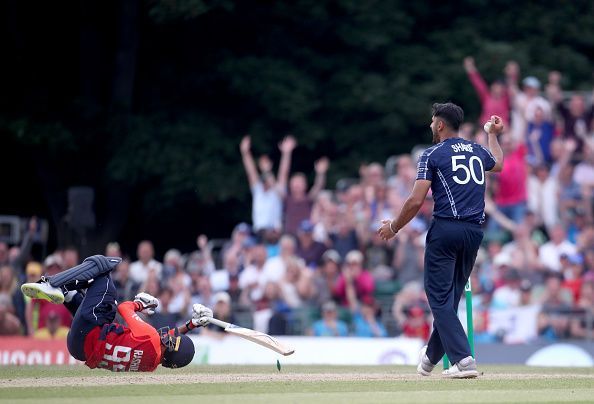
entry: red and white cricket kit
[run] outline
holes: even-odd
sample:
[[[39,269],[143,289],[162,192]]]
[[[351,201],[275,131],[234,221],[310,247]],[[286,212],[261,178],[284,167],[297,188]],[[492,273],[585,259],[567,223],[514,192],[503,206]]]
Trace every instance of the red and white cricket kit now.
[[[115,371],[154,371],[160,363],[162,355],[160,337],[156,329],[142,320],[135,311],[142,309],[138,303],[127,301],[118,305],[118,311],[125,321],[127,326],[116,323],[106,324],[102,327],[96,327],[86,337],[84,347],[86,358],[85,364],[90,368],[100,368]]]

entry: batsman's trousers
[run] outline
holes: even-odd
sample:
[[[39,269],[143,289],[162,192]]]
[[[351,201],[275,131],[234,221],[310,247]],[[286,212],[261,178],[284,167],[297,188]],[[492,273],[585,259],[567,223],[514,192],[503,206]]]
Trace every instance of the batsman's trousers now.
[[[85,293],[80,292],[74,295],[72,301],[64,304],[74,316],[72,324],[67,339],[67,346],[70,353],[75,359],[82,361],[86,361],[86,356],[84,350],[84,341],[89,332],[96,327],[105,325],[114,321],[117,309],[116,294],[116,289],[112,279],[110,273],[106,273],[99,276],[90,283]]]
[[[433,331],[430,337],[426,354],[433,364],[437,364],[446,352],[451,363],[456,363],[466,357],[471,355],[470,347],[462,325],[457,314],[459,302],[474,265],[479,247],[483,237],[483,232],[480,224],[453,219],[434,218],[430,226],[426,237],[424,283],[429,305],[434,316]]]

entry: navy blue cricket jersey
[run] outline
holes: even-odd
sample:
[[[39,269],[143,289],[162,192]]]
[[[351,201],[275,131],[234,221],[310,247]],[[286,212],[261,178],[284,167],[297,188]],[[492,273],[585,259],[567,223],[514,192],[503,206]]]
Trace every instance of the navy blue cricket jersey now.
[[[490,170],[496,165],[496,160],[489,150],[478,144],[459,138],[449,138],[425,150],[418,160],[417,180],[431,180],[431,188],[434,200],[434,208],[433,217],[452,218],[470,222],[482,224],[485,220],[484,209],[485,182],[486,178],[485,172]]]

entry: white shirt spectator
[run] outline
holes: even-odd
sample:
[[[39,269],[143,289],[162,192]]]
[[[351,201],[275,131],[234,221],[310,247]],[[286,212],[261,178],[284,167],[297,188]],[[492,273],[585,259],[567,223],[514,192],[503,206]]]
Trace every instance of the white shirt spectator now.
[[[265,191],[263,184],[261,182],[257,182],[252,188],[253,201],[252,214],[253,229],[256,231],[267,228],[273,228],[280,229],[282,226],[282,200],[281,193],[276,186]]]
[[[284,276],[286,271],[286,265],[284,259],[280,256],[268,258],[263,268],[263,275],[266,281],[280,282]]]
[[[572,255],[577,252],[576,246],[570,242],[564,239],[560,244],[556,244],[550,241],[542,245],[539,249],[539,258],[542,264],[548,268],[555,271],[560,271],[561,267],[560,260],[560,256],[563,254]]]
[[[130,264],[129,275],[134,282],[141,283],[145,282],[147,278],[150,271],[154,271],[158,279],[161,279],[162,271],[162,264],[154,259],[151,259],[146,265],[140,261],[136,261]]]
[[[505,309],[519,306],[521,294],[520,290],[516,288],[513,288],[507,285],[503,285],[495,290],[493,294],[493,300],[491,304],[492,307],[498,309]]]
[[[529,176],[527,185],[528,203],[528,208],[548,227],[555,225],[559,222],[558,207],[558,199],[557,195],[558,187],[556,180],[549,176],[543,183],[535,176],[533,175]]]
[[[238,284],[239,288],[243,290],[250,286],[255,284],[255,286],[250,292],[250,300],[254,302],[259,300],[262,298],[267,280],[264,274],[263,268],[259,269],[254,265],[249,265],[239,274]]]

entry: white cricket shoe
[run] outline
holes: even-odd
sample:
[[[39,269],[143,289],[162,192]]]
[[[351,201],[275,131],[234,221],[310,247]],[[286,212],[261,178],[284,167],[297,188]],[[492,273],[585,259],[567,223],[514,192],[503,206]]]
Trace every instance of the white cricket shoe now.
[[[21,290],[23,294],[31,298],[39,299],[43,299],[51,302],[55,304],[62,304],[64,301],[64,295],[61,289],[51,286],[48,281],[43,280],[38,283],[26,283],[21,286]]]
[[[426,354],[427,349],[427,345],[426,345],[421,348],[419,356],[419,363],[417,367],[417,373],[422,376],[430,376],[431,373],[435,365],[431,363],[429,359]]]
[[[445,378],[461,379],[470,378],[476,378],[479,374],[477,368],[475,359],[471,356],[464,358],[455,364],[454,364],[448,369],[443,371],[442,374]]]

